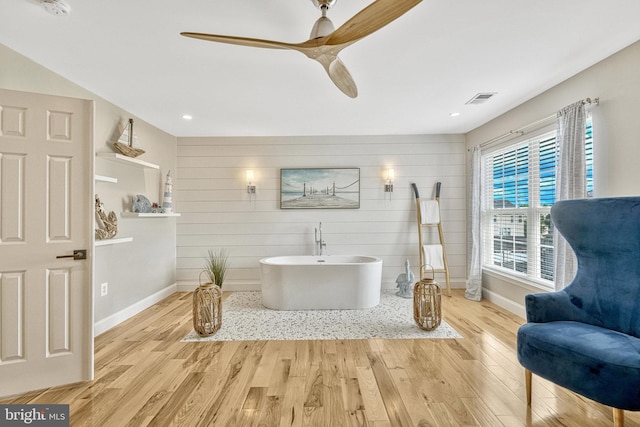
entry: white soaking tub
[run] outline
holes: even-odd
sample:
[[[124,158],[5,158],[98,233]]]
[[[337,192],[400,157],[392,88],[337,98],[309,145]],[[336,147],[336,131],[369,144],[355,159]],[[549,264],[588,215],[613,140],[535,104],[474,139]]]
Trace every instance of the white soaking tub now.
[[[370,256],[346,255],[334,255],[330,256],[282,256],[260,259],[262,278],[261,287],[263,304],[266,308],[281,310],[341,309],[358,309],[374,307],[379,304],[382,278],[382,259]]]

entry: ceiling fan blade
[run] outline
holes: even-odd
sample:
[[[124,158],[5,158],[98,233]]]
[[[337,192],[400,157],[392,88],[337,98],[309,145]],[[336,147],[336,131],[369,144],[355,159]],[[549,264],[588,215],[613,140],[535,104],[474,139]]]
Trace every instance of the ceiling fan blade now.
[[[336,56],[324,55],[314,59],[322,64],[330,78],[339,89],[348,96],[352,98],[357,98],[358,92],[356,84],[343,62]]]
[[[355,42],[378,30],[401,16],[423,0],[377,0],[359,12],[328,36],[327,45],[337,45],[350,44]]]
[[[299,48],[296,44],[267,40],[258,39],[243,37],[229,36],[201,33],[189,32],[180,32],[182,36],[216,42],[261,48],[282,49],[290,49],[299,50]]]
[[[352,77],[344,64],[338,57],[329,65],[328,73],[331,79],[341,91],[351,98],[356,98],[358,94],[357,87]]]

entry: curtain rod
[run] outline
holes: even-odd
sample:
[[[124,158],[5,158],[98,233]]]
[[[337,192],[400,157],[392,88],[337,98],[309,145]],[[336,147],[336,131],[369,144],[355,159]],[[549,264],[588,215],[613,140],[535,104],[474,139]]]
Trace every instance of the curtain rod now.
[[[498,141],[513,135],[520,135],[520,136],[525,134],[525,129],[535,126],[548,121],[556,117],[558,113],[555,113],[534,122],[528,124],[516,130],[511,130],[504,134],[483,143],[479,144],[481,148],[492,144]],[[599,105],[599,98],[586,98],[581,100],[583,105]]]

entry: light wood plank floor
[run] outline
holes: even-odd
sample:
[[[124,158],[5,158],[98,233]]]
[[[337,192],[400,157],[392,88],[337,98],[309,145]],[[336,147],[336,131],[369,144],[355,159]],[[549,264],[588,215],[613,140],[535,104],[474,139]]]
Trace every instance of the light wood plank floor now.
[[[478,303],[466,300],[461,290],[453,290],[453,297],[443,297],[443,317],[465,338],[456,340],[432,340],[252,341],[197,343],[181,343],[180,339],[191,330],[191,293],[177,293],[96,338],[95,363],[96,380],[27,394],[0,403],[70,403],[71,426],[328,426],[492,426],[612,426],[612,410],[534,377],[532,409],[525,404],[524,374],[515,356],[516,330],[523,320],[486,301]],[[640,426],[640,413],[625,412],[626,426]]]

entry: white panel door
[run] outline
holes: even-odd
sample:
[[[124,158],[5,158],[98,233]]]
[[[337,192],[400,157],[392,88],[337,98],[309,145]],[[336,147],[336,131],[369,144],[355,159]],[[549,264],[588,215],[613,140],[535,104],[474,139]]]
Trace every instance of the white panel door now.
[[[93,105],[91,101],[5,90],[0,89],[0,396],[7,396],[56,385],[92,379],[93,363],[92,229],[93,225],[92,180],[92,135]],[[71,257],[75,250],[85,250],[86,260],[79,260]]]

